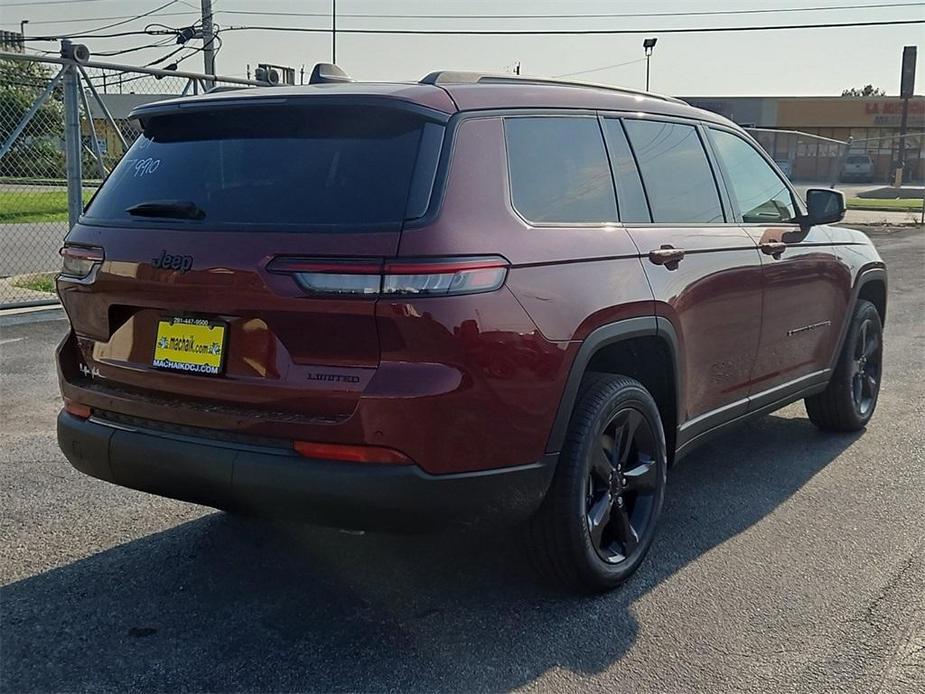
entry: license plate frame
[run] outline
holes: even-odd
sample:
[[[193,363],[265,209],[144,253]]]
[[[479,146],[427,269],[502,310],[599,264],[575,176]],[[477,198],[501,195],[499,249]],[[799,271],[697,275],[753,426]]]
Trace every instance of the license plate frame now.
[[[166,316],[158,320],[155,335],[151,364],[153,368],[190,375],[217,376],[224,374],[228,336],[228,322],[208,318],[188,316]]]

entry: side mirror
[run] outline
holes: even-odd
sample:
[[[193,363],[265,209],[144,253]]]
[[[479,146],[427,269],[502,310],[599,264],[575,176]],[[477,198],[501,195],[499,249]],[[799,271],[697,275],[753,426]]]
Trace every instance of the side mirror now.
[[[807,213],[803,220],[806,226],[811,226],[834,223],[843,220],[846,210],[845,194],[838,190],[823,188],[812,188],[807,190],[806,197]]]

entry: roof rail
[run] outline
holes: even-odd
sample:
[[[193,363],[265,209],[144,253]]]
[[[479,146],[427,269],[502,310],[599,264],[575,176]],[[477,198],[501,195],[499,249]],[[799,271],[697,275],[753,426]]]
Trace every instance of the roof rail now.
[[[418,83],[434,85],[491,83],[499,84],[512,83],[551,85],[592,88],[657,99],[678,104],[687,104],[683,100],[673,97],[634,89],[596,83],[548,78],[501,74],[446,70],[432,72],[421,79]]]

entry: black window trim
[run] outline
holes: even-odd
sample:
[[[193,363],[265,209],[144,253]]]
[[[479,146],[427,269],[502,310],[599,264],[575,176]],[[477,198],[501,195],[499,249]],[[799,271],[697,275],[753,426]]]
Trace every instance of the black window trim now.
[[[650,224],[653,217],[648,192],[644,185],[635,152],[629,142],[629,138],[623,123],[623,115],[607,115],[609,112],[599,111],[598,118],[603,136],[612,178],[617,206],[617,213],[622,225],[646,224],[646,222],[624,222],[621,215],[620,196],[621,192],[617,184],[611,150],[611,144],[607,129],[605,125],[605,120],[616,121],[619,125],[633,160],[633,165],[643,193],[643,197]]]
[[[700,128],[707,126],[723,127],[720,123],[683,116],[674,116],[662,114],[652,114],[624,109],[606,109],[576,106],[570,107],[544,107],[540,106],[502,107],[477,108],[454,112],[445,122],[446,130],[430,204],[425,214],[421,218],[405,220],[402,232],[411,232],[428,227],[436,221],[441,212],[447,188],[447,182],[456,147],[457,131],[462,124],[471,119],[484,119],[535,116],[589,116],[621,119],[633,116],[691,125]],[[620,221],[611,224],[601,225],[587,224],[565,225],[574,227],[587,226],[607,229],[617,227],[644,226],[655,226],[693,228],[701,227],[708,228],[717,226],[713,224],[628,223]],[[731,216],[731,208],[724,180],[719,185],[721,201],[724,206],[724,216]],[[712,156],[712,148],[708,148],[707,155],[713,167],[717,164]],[[619,213],[618,192],[615,188],[614,193]],[[506,140],[503,135],[503,125],[502,121],[502,146],[506,147]],[[508,206],[513,210],[508,189]],[[563,228],[559,224],[549,228]],[[735,224],[734,220],[724,224]],[[524,221],[529,227],[534,225]],[[607,144],[605,135],[605,149]]]
[[[596,111],[584,109],[558,109],[554,111],[545,110],[541,111],[525,110],[521,112],[510,110],[506,110],[500,113],[501,120],[503,145],[505,150],[506,182],[506,196],[509,207],[521,221],[532,228],[542,229],[549,228],[553,229],[574,228],[608,229],[623,226],[619,219],[619,203],[617,196],[606,138],[602,125]],[[510,173],[510,153],[505,125],[508,120],[520,118],[581,118],[594,119],[598,126],[607,164],[616,214],[616,219],[606,222],[552,222],[534,221],[525,216],[516,206],[513,195],[512,180]]]
[[[446,124],[426,120],[422,127],[418,150],[412,172],[408,195],[406,202],[403,223],[425,217],[431,205],[438,174],[442,151],[446,135]]]
[[[636,228],[662,227],[667,228],[712,228],[718,226],[738,226],[738,222],[731,218],[732,214],[731,200],[724,179],[719,175],[718,164],[713,155],[712,146],[709,142],[704,131],[704,122],[693,119],[658,115],[652,116],[644,112],[630,114],[622,114],[618,116],[622,126],[626,120],[638,120],[650,122],[663,122],[689,126],[694,128],[704,150],[718,196],[724,221],[700,223],[686,222],[655,222],[650,203],[649,212],[653,222],[626,222],[624,226]],[[639,176],[648,204],[650,196],[643,176],[638,166],[638,159],[632,142],[627,133],[627,139],[639,172]]]
[[[780,173],[776,164],[764,148],[746,133],[733,128],[715,124],[703,124],[703,128],[710,155],[719,171],[729,195],[729,202],[736,224],[747,227],[787,226],[800,227],[800,218],[805,216],[805,208],[800,197],[796,192],[791,182]],[[772,172],[777,176],[789,193],[796,212],[796,219],[788,222],[745,222],[742,212],[732,193],[730,175],[714,147],[712,139],[709,134],[710,129],[721,131],[739,138],[754,149],[758,154],[769,166]]]

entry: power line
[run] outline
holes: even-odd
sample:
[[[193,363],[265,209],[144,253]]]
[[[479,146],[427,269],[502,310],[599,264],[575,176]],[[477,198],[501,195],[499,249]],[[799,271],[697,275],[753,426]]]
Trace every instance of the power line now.
[[[63,38],[112,38],[130,36],[146,36],[170,34],[175,34],[180,30],[173,30],[169,31],[163,30],[153,30],[149,31],[141,30],[118,32],[103,34],[86,34],[80,33],[70,34],[66,36],[54,35],[33,36],[24,38],[25,41],[43,41],[56,42]]]
[[[178,53],[188,48],[195,48],[184,45],[179,46],[179,47],[163,56],[145,64],[145,67],[152,67],[164,62]],[[194,52],[202,49],[196,48]],[[179,59],[176,63],[180,63]],[[188,55],[193,55],[193,52]]]
[[[158,48],[174,42],[173,37],[168,37],[168,38],[155,43],[118,50],[99,52],[94,52],[93,56],[98,56],[111,57],[153,48]]]
[[[697,27],[646,29],[573,29],[551,30],[515,30],[493,29],[478,30],[430,29],[338,29],[338,33],[349,34],[398,35],[458,35],[462,36],[485,35],[527,36],[532,35],[610,35],[633,34],[670,34],[736,32],[862,27],[925,24],[925,18],[912,20],[890,20],[859,22],[841,22],[760,26]],[[224,31],[258,30],[307,33],[330,33],[331,29],[325,28],[287,27],[275,26],[229,26]]]
[[[551,76],[554,78],[559,78],[576,76],[596,72],[637,64],[646,61],[646,58],[642,58],[634,60],[610,65],[607,65],[589,69],[566,73]]]
[[[145,67],[150,67],[160,63],[184,49],[189,49],[190,53],[182,56],[172,64],[179,67],[179,64],[203,51],[203,47],[181,46],[180,48],[164,56],[160,59],[148,63]],[[111,83],[113,87],[120,87],[133,82],[152,77],[152,75],[146,74],[140,74],[132,77],[124,78],[121,75],[113,79]],[[97,76],[90,79],[97,81],[102,80],[104,76]],[[216,52],[221,49],[221,41],[217,34],[215,36],[219,41],[219,46]],[[169,67],[166,69],[175,69]],[[154,79],[163,79],[156,77]]]
[[[769,8],[746,10],[728,10],[676,12],[617,13],[526,14],[493,14],[489,15],[465,14],[383,14],[361,13],[339,13],[340,17],[379,19],[567,19],[590,19],[647,17],[724,16],[781,13],[796,13],[874,9],[916,7],[925,6],[925,2],[913,2],[909,3],[873,3],[867,4],[780,8]],[[224,10],[216,10],[214,14],[252,15],[259,16],[331,17],[330,12],[303,12]],[[29,24],[50,24],[116,20],[127,19],[131,21],[140,17],[134,14],[117,16],[54,20],[35,20]],[[186,16],[200,13],[193,11],[164,13],[160,16]],[[38,4],[59,4],[55,2],[44,3],[19,3],[23,5]],[[81,0],[71,0],[72,4]],[[18,6],[7,4],[7,7]],[[7,26],[15,26],[12,22]]]
[[[666,17],[736,15],[853,10],[913,7],[924,6],[924,2],[910,3],[875,3],[856,5],[841,5],[787,8],[769,8],[746,10],[723,10],[680,12],[612,13],[529,14],[384,14],[362,13],[338,13],[339,17],[382,19],[538,19],[601,18]],[[295,12],[240,10],[220,10],[215,13],[242,15],[273,16],[324,17],[331,17],[330,12]]]
[[[169,0],[169,1],[147,12],[133,16],[129,19],[126,19],[82,32],[78,32],[67,34],[48,35],[35,37],[24,37],[23,41],[48,40],[54,40],[74,38],[104,38],[112,36],[127,35],[131,35],[131,33],[123,34],[119,33],[106,35],[100,35],[95,33],[97,32],[127,24],[152,15],[181,1],[182,0]]]
[[[83,2],[98,2],[104,0],[50,0],[43,2],[32,1],[28,2],[6,3],[5,7],[34,6],[39,6],[61,4],[75,4]]]
[[[30,20],[28,24],[52,24],[75,23],[86,23],[100,21],[106,21],[124,19],[129,19],[133,20],[137,18],[137,15],[122,15],[120,16],[94,17],[90,18],[79,18],[52,20]],[[159,13],[159,17],[164,17],[198,15],[200,13],[193,11],[184,11],[180,12]],[[7,23],[3,26],[18,27],[18,23]]]

